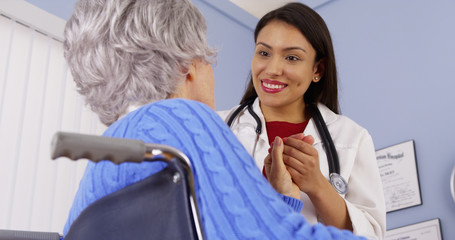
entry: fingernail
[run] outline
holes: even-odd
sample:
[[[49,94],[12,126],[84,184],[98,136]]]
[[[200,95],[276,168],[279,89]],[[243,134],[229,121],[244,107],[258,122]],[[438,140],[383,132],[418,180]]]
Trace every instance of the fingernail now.
[[[281,145],[281,141],[280,137],[277,136],[274,141],[274,146],[276,143],[276,146],[280,146]]]

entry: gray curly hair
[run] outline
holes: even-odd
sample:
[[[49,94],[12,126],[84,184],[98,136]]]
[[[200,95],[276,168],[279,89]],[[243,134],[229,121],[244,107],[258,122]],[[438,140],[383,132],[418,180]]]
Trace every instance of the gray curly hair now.
[[[167,98],[174,93],[188,71],[188,67],[195,58],[210,63],[214,61],[216,52],[208,46],[206,38],[206,26],[205,19],[197,8],[188,0],[79,0],[71,17],[68,21],[65,28],[64,55],[70,69],[79,93],[85,96],[86,102],[99,117],[102,122],[108,126],[117,120],[122,114],[126,113],[128,106],[141,105]]]

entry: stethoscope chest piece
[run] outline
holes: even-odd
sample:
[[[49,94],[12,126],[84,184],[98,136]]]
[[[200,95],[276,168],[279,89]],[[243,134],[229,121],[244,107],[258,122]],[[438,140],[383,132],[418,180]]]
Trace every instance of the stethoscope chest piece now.
[[[344,178],[340,175],[336,173],[330,173],[330,178],[329,180],[331,184],[339,194],[346,194],[348,191],[348,185]]]

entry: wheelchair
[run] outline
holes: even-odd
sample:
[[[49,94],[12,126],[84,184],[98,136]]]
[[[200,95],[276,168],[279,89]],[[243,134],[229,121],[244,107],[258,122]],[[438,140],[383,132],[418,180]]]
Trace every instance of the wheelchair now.
[[[72,224],[64,239],[68,240],[75,239],[173,239],[204,239],[204,233],[202,229],[194,187],[194,181],[190,162],[187,156],[177,149],[169,146],[158,144],[146,144],[139,140],[106,137],[73,133],[57,132],[52,141],[52,159],[66,157],[73,160],[86,159],[96,162],[108,160],[116,164],[126,162],[161,161],[167,164],[165,168],[143,180],[103,197],[86,207]],[[64,238],[58,233],[5,230],[0,230],[0,240],[10,239],[49,240],[60,240]]]

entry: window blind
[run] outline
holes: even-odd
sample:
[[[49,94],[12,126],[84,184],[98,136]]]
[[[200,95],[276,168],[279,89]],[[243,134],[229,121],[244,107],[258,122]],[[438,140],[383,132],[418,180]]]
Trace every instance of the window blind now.
[[[0,228],[6,229],[62,232],[63,227],[79,182],[85,168],[86,161],[74,162],[64,158],[54,161],[50,160],[50,145],[53,134],[57,131],[65,131],[95,134],[100,134],[105,128],[99,121],[96,115],[85,107],[81,96],[77,93],[69,71],[65,63],[63,56],[62,42],[48,35],[41,33],[47,31],[28,26],[19,20],[11,18],[5,15],[0,15],[0,194]]]

